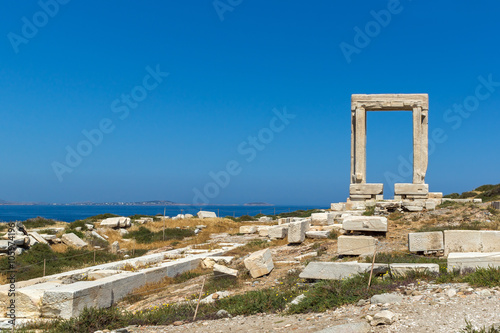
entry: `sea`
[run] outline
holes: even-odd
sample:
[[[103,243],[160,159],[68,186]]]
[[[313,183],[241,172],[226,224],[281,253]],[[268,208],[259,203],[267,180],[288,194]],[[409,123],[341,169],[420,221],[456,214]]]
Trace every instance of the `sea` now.
[[[130,205],[91,205],[87,206],[83,205],[0,205],[0,222],[23,221],[31,218],[42,217],[59,221],[70,222],[101,214],[110,213],[122,216],[141,215],[155,215],[160,214],[172,217],[178,214],[190,214],[194,215],[201,210],[214,212],[220,217],[230,216],[237,217],[244,215],[248,215],[253,216],[258,214],[271,215],[299,210],[320,209],[326,209],[329,207],[313,206],[264,206],[242,205],[207,205],[203,206],[177,205],[160,206]]]

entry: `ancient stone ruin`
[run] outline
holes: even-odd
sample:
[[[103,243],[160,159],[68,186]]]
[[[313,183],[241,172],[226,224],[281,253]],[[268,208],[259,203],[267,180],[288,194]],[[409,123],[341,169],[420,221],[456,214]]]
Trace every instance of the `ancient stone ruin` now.
[[[395,184],[395,200],[403,199],[424,200],[428,198],[429,192],[428,185],[424,183],[428,164],[428,94],[353,94],[351,101],[352,127],[351,144],[351,174],[350,201],[383,200],[383,184],[367,183],[366,176],[366,115],[368,111],[413,111],[413,184]]]

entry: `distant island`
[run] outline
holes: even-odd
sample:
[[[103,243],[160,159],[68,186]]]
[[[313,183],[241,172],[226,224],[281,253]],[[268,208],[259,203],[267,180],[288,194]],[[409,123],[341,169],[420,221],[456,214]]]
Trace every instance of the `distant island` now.
[[[102,203],[91,202],[58,203],[34,202],[14,202],[10,201],[0,200],[0,206],[13,206],[17,205],[24,206],[89,206],[193,206],[192,204],[178,203],[166,200],[139,201],[135,202],[100,202]],[[250,203],[243,204],[243,206],[273,206],[275,205],[263,202],[254,202]],[[239,206],[242,204],[202,204],[200,205],[193,205],[196,206]]]
[[[243,205],[245,206],[273,206],[273,204],[262,202],[251,202],[253,203],[247,203]]]

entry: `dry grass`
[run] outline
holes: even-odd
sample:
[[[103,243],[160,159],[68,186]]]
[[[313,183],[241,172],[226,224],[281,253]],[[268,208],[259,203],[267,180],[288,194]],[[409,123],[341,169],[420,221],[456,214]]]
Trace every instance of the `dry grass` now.
[[[204,269],[198,266],[198,268],[184,273],[174,278],[168,277],[164,277],[161,281],[154,283],[150,283],[136,289],[122,301],[125,303],[132,304],[148,297],[152,295],[157,294],[163,290],[168,286],[185,282],[189,279],[202,275],[208,274],[212,272],[212,269]]]
[[[114,241],[118,241],[120,248],[129,250],[136,249],[142,249],[151,250],[169,246],[180,247],[195,244],[202,244],[209,240],[211,234],[220,233],[227,233],[234,234],[239,231],[240,223],[224,218],[214,218],[206,219],[190,218],[192,219],[176,220],[168,219],[164,221],[157,221],[139,225],[134,225],[127,230],[132,231],[138,230],[141,226],[145,227],[153,232],[163,231],[163,227],[168,228],[189,228],[194,229],[198,224],[207,226],[196,236],[187,238],[183,240],[176,240],[162,241],[145,244],[140,244],[132,240],[128,241],[124,240],[118,231],[113,229],[108,229],[103,233],[108,237],[108,241],[111,245]]]
[[[62,243],[57,243],[59,244],[55,244],[51,245],[51,247],[54,252],[63,253],[68,249],[68,246]]]

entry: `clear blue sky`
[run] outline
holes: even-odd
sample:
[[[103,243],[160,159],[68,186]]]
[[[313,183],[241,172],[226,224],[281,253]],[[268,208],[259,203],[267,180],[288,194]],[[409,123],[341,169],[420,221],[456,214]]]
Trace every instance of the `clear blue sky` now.
[[[291,1],[229,0],[211,1],[43,1],[8,1],[2,2],[0,51],[1,59],[0,86],[0,199],[15,201],[41,201],[50,202],[168,200],[191,203],[197,188],[209,203],[239,203],[262,201],[278,204],[326,205],[347,199],[350,167],[350,96],[355,93],[429,93],[430,131],[440,133],[431,154],[427,178],[431,191],[462,192],[486,183],[500,183],[499,163],[500,47],[498,41],[500,4],[493,1],[329,1]],[[407,159],[412,150],[412,120],[410,112],[381,112],[368,115],[368,182],[385,182],[386,197],[393,195],[391,182],[411,182],[411,175],[400,166],[400,157]],[[213,182],[210,172],[220,175],[219,184]],[[219,171],[229,168],[232,174],[224,178]],[[84,130],[94,134],[92,144],[84,134]],[[68,149],[79,154],[68,159]],[[453,105],[462,106],[461,114]]]

